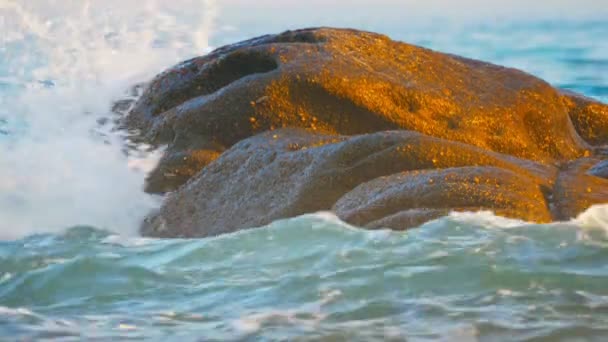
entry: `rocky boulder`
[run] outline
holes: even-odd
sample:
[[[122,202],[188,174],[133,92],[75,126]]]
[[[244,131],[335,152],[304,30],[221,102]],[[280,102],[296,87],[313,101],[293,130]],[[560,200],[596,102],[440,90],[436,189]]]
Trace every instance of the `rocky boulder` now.
[[[502,215],[543,222],[571,217],[590,205],[607,201],[606,181],[598,170],[603,159],[600,145],[608,142],[608,106],[576,94],[563,92],[524,72],[409,45],[373,33],[350,30],[322,28],[293,31],[265,36],[218,49],[208,55],[183,62],[154,78],[123,124],[148,143],[168,146],[158,167],[149,175],[146,190],[153,193],[169,193],[162,208],[144,222],[143,233],[158,236],[209,236],[268,223],[274,220],[320,210],[335,210],[344,220],[361,226],[404,229],[454,210],[490,209]]]

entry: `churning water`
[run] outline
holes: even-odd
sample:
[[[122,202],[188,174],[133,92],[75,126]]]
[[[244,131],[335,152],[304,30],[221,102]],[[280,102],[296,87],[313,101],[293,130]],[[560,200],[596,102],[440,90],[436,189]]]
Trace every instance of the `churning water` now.
[[[329,213],[312,214],[229,235],[201,240],[155,240],[136,237],[138,222],[159,200],[142,193],[143,175],[155,163],[156,155],[145,147],[126,148],[120,133],[112,131],[112,102],[131,96],[131,86],[184,59],[207,52],[213,45],[309,23],[304,15],[270,6],[267,13],[246,3],[229,0],[224,8],[214,1],[190,0],[26,1],[0,0],[0,239],[0,340],[97,340],[135,339],[156,340],[403,340],[604,340],[608,333],[608,207],[595,207],[570,222],[539,225],[500,218],[488,213],[455,213],[408,232],[364,231],[343,223]],[[470,17],[448,21],[416,19],[416,24],[392,17],[344,17],[337,4],[333,19],[313,19],[310,24],[349,26],[379,31],[412,43],[524,69],[560,86],[608,102],[608,22],[600,16],[584,15],[556,20],[539,17],[507,17],[498,22]],[[358,2],[344,6],[376,7]],[[264,16],[256,26],[255,15]]]

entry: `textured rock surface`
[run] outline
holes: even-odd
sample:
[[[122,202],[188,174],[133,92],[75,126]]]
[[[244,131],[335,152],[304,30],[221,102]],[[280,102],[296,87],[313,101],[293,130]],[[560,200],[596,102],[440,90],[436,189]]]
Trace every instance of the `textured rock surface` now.
[[[266,224],[274,220],[322,210],[333,210],[347,222],[371,228],[406,229],[456,210],[474,211],[488,209],[505,216],[540,222],[549,222],[556,218],[568,217],[593,204],[608,200],[608,180],[584,174],[579,168],[591,167],[592,160],[562,172],[558,168],[486,150],[470,145],[427,136],[413,131],[388,131],[348,137],[315,133],[301,129],[280,129],[243,140],[224,153],[181,189],[168,195],[160,211],[148,218],[144,225],[143,234],[162,237],[183,236],[211,236]]]
[[[324,28],[301,30],[266,36],[218,49],[209,55],[186,61],[155,78],[124,122],[127,128],[139,131],[140,138],[152,144],[169,145],[158,168],[148,178],[147,191],[157,193],[171,192],[159,214],[150,216],[143,228],[148,235],[177,236],[206,236],[264,224],[276,219],[319,210],[334,210],[347,221],[371,227],[407,228],[454,209],[490,209],[506,216],[541,221],[570,217],[592,204],[606,201],[606,179],[591,168],[602,161],[599,145],[608,143],[608,106],[579,95],[556,90],[547,83],[521,71],[441,53],[395,41],[381,35],[365,32]],[[307,131],[272,131],[286,127],[303,128]]]
[[[374,228],[390,227],[405,229],[424,222],[429,219],[448,214],[451,210],[462,211],[476,211],[491,208],[496,214],[511,217],[518,217],[529,221],[546,222],[552,220],[548,204],[545,200],[542,190],[547,188],[530,178],[505,169],[490,166],[476,167],[460,167],[432,170],[408,171],[374,179],[359,186],[341,198],[333,207],[340,217],[356,225]]]
[[[608,106],[599,102],[581,95],[569,92],[564,92],[564,100],[569,109],[570,116],[575,127],[579,134],[588,142],[594,145],[601,145],[608,144]]]

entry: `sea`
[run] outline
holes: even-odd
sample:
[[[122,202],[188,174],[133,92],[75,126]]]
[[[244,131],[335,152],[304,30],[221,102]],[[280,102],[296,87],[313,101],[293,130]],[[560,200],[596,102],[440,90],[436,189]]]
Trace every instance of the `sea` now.
[[[0,0],[0,341],[576,341],[608,341],[608,206],[595,206],[568,221],[543,224],[506,219],[489,212],[454,213],[405,232],[363,230],[341,221],[331,212],[312,213],[217,237],[201,239],[152,239],[138,236],[139,221],[151,210],[158,207],[162,199],[143,193],[144,174],[153,168],[162,151],[132,143],[114,124],[118,114],[112,109],[117,100],[136,99],[141,94],[132,87],[150,80],[156,73],[187,58],[204,54],[219,46],[263,34],[311,26],[351,27],[383,33],[396,39],[438,50],[519,68],[556,85],[608,103],[608,0],[507,1],[387,0],[366,1],[174,0]]]

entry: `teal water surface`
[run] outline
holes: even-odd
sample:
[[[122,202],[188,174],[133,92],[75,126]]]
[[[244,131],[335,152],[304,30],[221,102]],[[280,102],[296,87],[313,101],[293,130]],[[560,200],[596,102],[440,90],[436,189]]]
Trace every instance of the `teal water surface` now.
[[[536,225],[513,225],[509,228],[492,227],[453,217],[444,218],[408,232],[366,231],[350,227],[328,214],[316,214],[278,222],[266,227],[215,238],[199,240],[152,240],[137,238],[127,239],[88,227],[73,228],[61,235],[39,235],[0,244],[0,261],[3,266],[0,283],[0,335],[36,339],[75,339],[218,340],[286,340],[290,339],[340,341],[380,339],[391,340],[477,340],[527,339],[551,341],[578,337],[601,342],[608,333],[608,240],[602,230],[586,231],[572,224]]]

